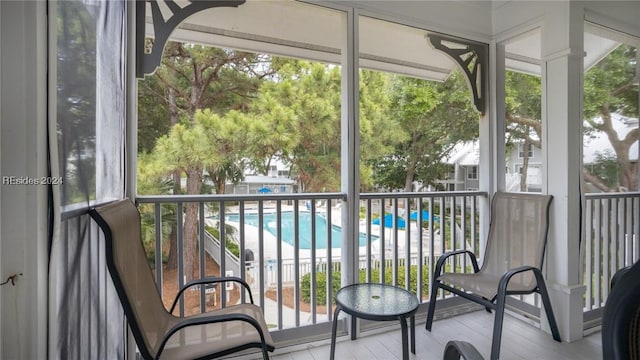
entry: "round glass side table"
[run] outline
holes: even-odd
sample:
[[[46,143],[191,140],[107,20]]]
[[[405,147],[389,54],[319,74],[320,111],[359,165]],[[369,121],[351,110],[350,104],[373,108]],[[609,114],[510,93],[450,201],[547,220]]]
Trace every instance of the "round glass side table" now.
[[[411,334],[411,352],[415,355],[415,317],[419,304],[417,297],[405,289],[396,286],[374,283],[362,283],[347,286],[340,289],[337,293],[335,298],[337,306],[334,313],[332,331],[330,360],[334,360],[338,315],[341,310],[351,315],[352,329],[355,329],[356,318],[360,318],[375,321],[386,321],[399,320],[401,325],[403,354],[403,359],[408,359],[408,332],[406,318],[410,318]],[[355,340],[355,332],[352,330],[351,340]]]

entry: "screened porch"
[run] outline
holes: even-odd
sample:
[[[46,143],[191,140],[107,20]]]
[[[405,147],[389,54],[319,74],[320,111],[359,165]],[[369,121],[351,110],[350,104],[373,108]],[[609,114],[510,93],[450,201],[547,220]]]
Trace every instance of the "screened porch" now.
[[[493,318],[481,308],[450,294],[440,294],[433,333],[424,329],[435,259],[446,251],[464,249],[482,255],[489,226],[490,198],[497,191],[528,191],[554,195],[544,272],[563,342],[553,342],[535,295],[510,298],[501,348],[504,359],[601,359],[600,325],[613,273],[640,260],[640,199],[638,155],[638,80],[640,76],[640,3],[623,1],[553,2],[523,1],[76,1],[0,2],[2,50],[2,192],[0,262],[3,279],[16,274],[17,284],[1,286],[0,358],[136,358],[136,348],[105,266],[103,236],[87,214],[91,207],[126,197],[134,199],[143,216],[144,244],[160,295],[169,297],[195,273],[195,277],[234,275],[249,281],[277,344],[273,359],[328,359],[333,293],[342,286],[358,282],[384,282],[403,287],[419,297],[415,359],[440,359],[447,340],[466,338],[488,359]],[[338,158],[325,190],[308,175],[306,183],[295,178],[281,193],[275,181],[245,193],[189,191],[191,174],[184,176],[180,195],[145,187],[143,136],[163,128],[147,121],[154,108],[139,95],[153,76],[164,76],[163,53],[170,42],[242,53],[262,59],[276,57],[312,63],[335,75],[333,105],[328,113],[337,132],[323,140]],[[465,104],[473,112],[476,137],[442,160],[449,170],[436,179],[410,182],[395,188],[368,186],[375,135],[392,129],[388,118],[370,130],[373,106],[363,82],[371,72],[443,84],[458,75],[465,86]],[[339,323],[337,359],[401,359],[399,326],[362,321],[354,330],[345,319]],[[591,99],[602,95],[587,74],[618,54],[626,57],[626,94],[605,125]],[[237,297],[226,288],[201,288],[187,294],[178,305],[182,314],[229,306]],[[537,116],[535,125],[513,111],[510,82],[522,74],[537,84],[529,98]],[[590,151],[606,136],[610,124],[621,138],[611,148],[615,156]],[[182,254],[188,241],[198,250],[194,266]],[[271,77],[265,64],[252,67],[255,76]],[[44,179],[42,184],[15,184],[15,179]],[[239,358],[260,358],[258,353],[244,353]],[[286,235],[285,222],[295,230]],[[175,265],[167,267],[173,251]],[[309,228],[303,239],[299,228]],[[612,176],[612,163],[620,165]]]

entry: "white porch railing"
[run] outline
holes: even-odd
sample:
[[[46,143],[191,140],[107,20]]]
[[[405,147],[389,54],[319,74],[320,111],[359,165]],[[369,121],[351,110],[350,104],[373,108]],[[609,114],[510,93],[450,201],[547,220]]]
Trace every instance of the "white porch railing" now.
[[[249,195],[143,196],[136,199],[143,214],[144,228],[147,233],[153,233],[152,243],[145,244],[152,255],[156,280],[162,293],[185,284],[185,272],[181,252],[184,242],[184,217],[187,204],[198,204],[198,234],[205,234],[206,226],[214,226],[216,233],[231,239],[239,249],[237,263],[230,264],[229,243],[224,241],[210,241],[210,234],[198,238],[198,248],[203,249],[214,259],[220,259],[220,274],[224,275],[230,271],[251,283],[257,303],[263,307],[268,322],[279,330],[329,322],[332,318],[332,311],[327,311],[326,304],[332,301],[332,289],[336,290],[340,287],[338,274],[341,269],[341,206],[344,195],[337,193],[305,194],[266,194]],[[402,286],[420,295],[422,301],[428,301],[429,285],[436,257],[444,251],[465,248],[479,253],[480,245],[478,199],[487,195],[482,192],[436,192],[432,193],[381,193],[360,195],[360,249],[358,267],[362,281],[386,282]],[[174,223],[178,254],[177,283],[167,287],[164,266],[159,266],[168,255],[170,227]],[[204,311],[211,291],[200,289],[200,311]],[[231,296],[224,291],[219,296],[223,305]],[[180,312],[190,312],[183,302],[180,306]],[[200,264],[205,263],[205,253],[199,253]],[[205,267],[200,266],[200,276],[205,277]],[[467,268],[467,263],[451,265]]]
[[[584,211],[585,225],[585,233],[583,237],[584,269],[584,283],[586,287],[585,306],[585,313],[602,308],[609,292],[609,281],[618,269],[631,265],[640,259],[640,192],[621,193],[586,194],[586,207]]]
[[[185,283],[184,260],[178,257],[177,277],[170,279],[175,283],[167,287],[166,269],[162,266],[169,249],[170,224],[174,224],[178,250],[184,245],[184,218],[187,204],[198,204],[198,246],[219,262],[218,275],[231,271],[251,283],[256,301],[264,309],[267,320],[275,332],[288,329],[294,330],[320,324],[328,325],[332,318],[332,311],[326,309],[326,304],[331,302],[333,289],[339,288],[341,225],[340,206],[345,195],[338,193],[317,194],[281,194],[174,196],[143,196],[136,199],[147,223],[145,229],[152,234],[151,243],[147,244],[161,294]],[[427,302],[435,258],[444,251],[465,248],[480,253],[479,202],[487,194],[480,192],[437,192],[433,193],[381,193],[360,195],[360,249],[358,265],[361,281],[387,282],[402,286],[420,295],[423,302]],[[640,193],[619,193],[615,194],[587,194],[584,215],[586,232],[583,237],[585,282],[588,291],[585,297],[585,324],[590,311],[597,317],[608,293],[608,281],[617,269],[637,261],[640,256]],[[220,237],[227,237],[229,225],[237,230],[231,241],[238,245],[237,257],[228,242],[216,241],[216,246],[207,243],[209,236],[205,236],[205,226],[216,225]],[[199,312],[206,309],[211,289],[198,290]],[[226,304],[236,300],[223,289],[217,289],[220,303]],[[180,312],[190,312],[183,302],[180,306]],[[205,263],[205,253],[199,253],[200,264]],[[201,265],[200,276],[209,275]],[[466,269],[469,264],[450,264]],[[287,243],[288,232],[293,232],[292,240]],[[389,218],[385,225],[384,215]]]

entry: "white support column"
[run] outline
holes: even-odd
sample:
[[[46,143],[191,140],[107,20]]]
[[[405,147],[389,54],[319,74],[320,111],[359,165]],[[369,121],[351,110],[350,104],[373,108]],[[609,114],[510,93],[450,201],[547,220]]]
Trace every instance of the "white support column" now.
[[[2,215],[2,226],[0,230],[0,282],[4,282],[9,276],[16,275],[14,286],[10,282],[0,288],[0,359],[45,359],[47,355],[47,265],[48,261],[47,216],[47,186],[41,185],[41,180],[47,176],[46,117],[47,91],[46,70],[47,52],[46,3],[41,1],[0,1],[0,42],[2,46],[0,65],[0,94],[1,162],[0,175],[2,196],[0,204]],[[10,182],[13,175],[15,182]]]
[[[342,285],[352,284],[357,278],[359,225],[359,89],[358,22],[358,10],[352,9],[347,12],[346,36],[342,56],[342,86],[341,143],[341,190],[348,195],[341,212],[343,229],[347,229],[342,234],[342,248],[341,279]]]
[[[126,176],[125,187],[125,196],[134,199],[137,193],[137,138],[138,134],[137,121],[137,103],[138,91],[137,87],[138,81],[136,77],[136,36],[135,31],[128,31],[126,49],[127,47],[127,62],[126,66],[127,76],[126,85],[127,83],[126,94],[127,103],[126,106],[126,150],[125,171]],[[135,2],[127,2],[127,18],[126,23],[127,29],[136,29],[136,6]]]
[[[481,118],[479,124],[479,147],[480,151],[479,160],[479,190],[486,191],[490,196],[486,199],[480,199],[479,204],[480,224],[480,253],[484,254],[487,236],[490,224],[490,197],[496,190],[504,188],[504,141],[504,103],[504,71],[505,67],[504,46],[492,42],[489,46],[489,69],[488,83],[484,85],[483,92],[490,95],[485,97],[485,109],[488,109]]]
[[[582,132],[583,63],[584,13],[583,4],[572,2],[561,2],[549,6],[545,15],[545,24],[543,32],[543,58],[544,62],[543,77],[543,150],[546,167],[546,192],[554,196],[551,208],[551,214],[545,273],[555,314],[563,341],[573,341],[583,338],[583,296],[585,289],[582,283],[580,240],[581,228],[580,208],[581,204]],[[548,328],[546,320],[541,323]]]
[[[137,194],[137,138],[138,134],[137,121],[137,104],[138,90],[137,88],[138,80],[136,76],[136,32],[132,29],[136,29],[136,2],[128,1],[126,7],[126,25],[127,29],[131,29],[127,32],[126,43],[127,54],[126,59],[126,97],[127,101],[126,105],[126,117],[125,134],[126,138],[125,153],[126,157],[125,162],[125,196],[134,199]],[[127,332],[126,353],[128,359],[135,359],[137,348],[134,336],[130,328],[127,326]]]
[[[490,157],[491,163],[495,165],[491,170],[492,177],[487,179],[487,189],[484,185],[481,189],[492,193],[497,190],[505,190],[505,135],[506,129],[505,80],[506,76],[505,55],[505,45],[493,42],[490,47],[490,60],[491,68],[490,73],[495,75],[490,77],[491,95],[491,123],[484,127],[489,127],[488,144],[481,143],[481,149],[486,146],[491,150]],[[487,138],[487,136],[481,136],[481,140]],[[480,134],[483,134],[482,129]]]
[[[341,282],[342,286],[354,283],[358,277],[359,201],[359,75],[359,12],[355,9],[349,9],[347,13],[345,38],[342,49],[342,83],[341,94],[342,98],[341,131],[341,190],[348,195],[341,208],[342,226],[341,265]],[[348,329],[349,333],[357,332],[357,329]]]
[[[0,339],[4,339],[3,331],[4,327],[3,317],[4,309],[1,293],[0,294]],[[0,185],[0,229],[2,229],[2,187],[4,186]],[[0,75],[1,77],[2,65],[2,47],[0,47]],[[0,31],[2,28],[2,6],[0,6]],[[4,269],[2,263],[2,256],[0,256],[0,277],[2,274],[2,269]],[[0,355],[3,355],[3,341],[0,341]],[[1,231],[0,232],[0,249],[2,248],[3,242],[2,238],[3,238]],[[0,86],[0,104],[1,106],[2,92],[2,86]],[[3,170],[2,163],[2,158],[0,155],[0,170]],[[2,150],[2,138],[0,135],[0,150]],[[0,129],[2,129],[2,118],[0,115]],[[1,39],[1,33],[0,36]]]

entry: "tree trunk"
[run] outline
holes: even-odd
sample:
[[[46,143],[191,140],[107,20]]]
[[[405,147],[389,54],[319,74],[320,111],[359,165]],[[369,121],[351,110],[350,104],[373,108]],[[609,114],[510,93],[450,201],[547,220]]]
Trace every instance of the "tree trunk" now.
[[[169,252],[167,262],[167,269],[173,269],[177,268],[178,261],[177,242],[177,224],[174,222],[172,226],[170,238]],[[175,90],[169,86],[168,91],[168,106],[170,118],[169,119],[171,128],[178,123],[178,107],[177,109]],[[181,193],[181,171],[177,170],[172,173],[173,185],[173,195]]]
[[[628,178],[628,191],[640,191],[640,185],[638,181],[638,173],[639,175],[638,166],[638,161],[634,162],[636,163],[631,163],[628,170],[627,171],[629,175]]]
[[[598,128],[605,133],[615,153],[618,166],[618,191],[638,191],[638,178],[637,165],[631,161],[629,155],[631,146],[638,140],[640,130],[636,129],[631,130],[623,139],[618,138],[618,134],[613,125],[613,121],[611,113],[607,106],[602,106],[600,111],[602,123]]]
[[[199,208],[197,203],[186,203],[186,209],[184,231],[184,241],[183,246],[185,273],[187,277],[187,281],[198,277],[198,272],[199,268],[197,247],[198,231],[198,212]],[[187,194],[199,194],[202,181],[202,169],[195,167],[187,169]]]
[[[226,186],[224,181],[223,181],[216,183],[216,194],[225,194],[226,188]]]
[[[604,192],[609,192],[614,191],[608,187],[599,177],[593,174],[585,167],[583,167],[583,175],[585,182],[591,183],[594,186],[600,190]]]
[[[169,253],[167,261],[167,269],[176,269],[177,267],[177,225],[175,222],[172,224],[171,231],[169,240],[170,242],[169,249]]]
[[[405,192],[412,192],[412,185],[415,177],[415,173],[417,165],[417,161],[416,159],[420,156],[413,156],[413,154],[409,154],[409,160],[407,164],[407,171],[405,179]],[[420,139],[420,135],[416,132],[414,132],[412,138],[412,143],[411,147],[412,149],[416,147]]]
[[[523,162],[521,170],[520,191],[522,192],[526,192],[527,190],[527,178],[528,174],[529,154],[529,148],[532,146],[526,138],[525,141],[523,145]]]
[[[407,173],[405,179],[405,192],[412,192],[412,187],[415,174],[415,163],[412,163],[407,169]]]

